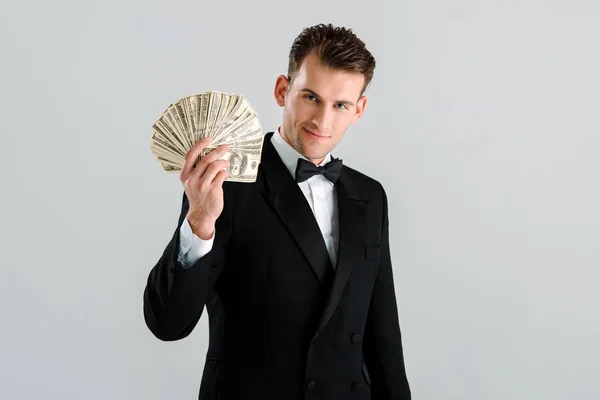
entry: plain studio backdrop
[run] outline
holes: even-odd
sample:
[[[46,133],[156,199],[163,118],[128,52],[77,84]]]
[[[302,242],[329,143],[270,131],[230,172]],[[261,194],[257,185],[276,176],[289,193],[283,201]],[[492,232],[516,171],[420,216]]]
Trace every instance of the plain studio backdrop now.
[[[188,94],[211,90],[244,94],[258,112],[265,133],[276,128],[282,115],[272,96],[275,77],[286,72],[288,51],[293,40],[303,27],[326,21],[350,27],[365,41],[378,61],[364,117],[348,131],[334,155],[383,183],[389,195],[392,257],[408,376],[416,400],[596,400],[600,398],[600,192],[598,176],[600,172],[600,4],[593,1],[305,1],[301,2],[99,1],[3,1],[0,17],[1,208],[0,333],[0,399],[196,399],[208,340],[206,313],[188,339],[169,343],[158,341],[145,326],[141,302],[147,276],[172,235],[180,212],[182,188],[176,175],[166,175],[150,151],[151,126],[169,104]]]

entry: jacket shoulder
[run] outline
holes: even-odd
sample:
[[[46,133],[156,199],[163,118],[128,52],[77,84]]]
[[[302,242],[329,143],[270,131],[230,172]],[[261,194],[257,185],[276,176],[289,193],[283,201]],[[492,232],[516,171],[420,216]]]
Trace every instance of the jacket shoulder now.
[[[381,198],[382,195],[385,196],[385,191],[383,185],[377,180],[355,169],[348,166],[344,165],[344,171],[348,176],[354,183],[360,192],[363,197],[370,199],[377,198]]]

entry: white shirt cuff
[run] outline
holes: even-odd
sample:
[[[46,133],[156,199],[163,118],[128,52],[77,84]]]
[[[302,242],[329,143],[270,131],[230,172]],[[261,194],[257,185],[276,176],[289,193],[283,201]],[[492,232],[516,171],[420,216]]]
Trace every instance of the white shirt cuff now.
[[[179,256],[178,261],[185,266],[189,266],[193,264],[210,252],[212,248],[216,232],[216,228],[211,238],[207,240],[203,240],[193,233],[188,221],[185,217],[180,228],[180,237]]]

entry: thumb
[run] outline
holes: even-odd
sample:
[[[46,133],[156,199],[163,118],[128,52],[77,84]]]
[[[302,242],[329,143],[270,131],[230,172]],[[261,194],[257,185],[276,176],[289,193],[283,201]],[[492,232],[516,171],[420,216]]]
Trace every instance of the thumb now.
[[[222,170],[218,172],[213,181],[213,184],[216,185],[222,186],[223,182],[229,177],[229,171],[227,170]]]

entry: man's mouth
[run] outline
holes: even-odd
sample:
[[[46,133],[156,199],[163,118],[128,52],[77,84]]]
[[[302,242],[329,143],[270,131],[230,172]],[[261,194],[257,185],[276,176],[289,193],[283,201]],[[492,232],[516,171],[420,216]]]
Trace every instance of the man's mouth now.
[[[328,137],[317,132],[311,131],[305,128],[303,128],[308,134],[319,139],[325,139]]]

